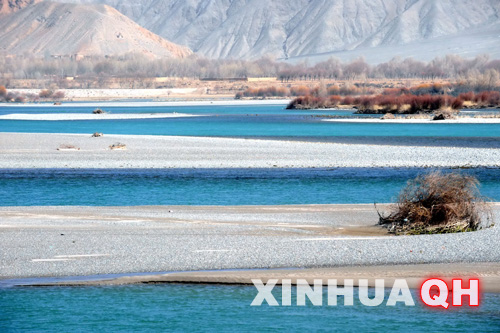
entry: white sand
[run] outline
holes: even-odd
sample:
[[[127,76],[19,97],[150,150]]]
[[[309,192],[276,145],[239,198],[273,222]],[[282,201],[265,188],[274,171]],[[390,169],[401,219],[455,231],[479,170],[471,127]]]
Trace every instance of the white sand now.
[[[93,138],[88,134],[43,134],[21,133],[0,133],[0,168],[270,168],[327,167],[500,167],[500,148],[429,147],[425,146],[401,146],[288,141],[224,138],[164,136],[110,135],[104,133],[103,137]],[[116,142],[127,144],[127,151],[110,151],[108,146]],[[80,151],[57,151],[58,146],[67,144],[79,147]]]
[[[0,115],[0,120],[34,120],[51,121],[74,120],[106,120],[129,119],[141,119],[164,118],[194,117],[201,116],[205,115],[199,115],[176,113],[161,113],[149,114],[145,113],[141,114],[113,114],[107,113],[103,114],[81,113],[53,113],[51,114],[14,114]]]
[[[337,122],[360,123],[391,123],[404,124],[408,123],[415,124],[441,124],[445,123],[454,124],[482,123],[494,123],[492,124],[500,123],[500,118],[482,118],[465,117],[461,118],[435,121],[428,119],[390,119],[370,118],[362,119],[358,118],[352,119],[323,119],[323,121],[330,122]]]
[[[368,287],[375,287],[375,279],[384,279],[386,288],[392,286],[396,279],[405,279],[410,289],[418,289],[429,276],[440,277],[450,284],[453,278],[461,277],[465,278],[480,277],[482,292],[495,293],[500,293],[500,264],[496,262],[481,262],[477,263],[450,263],[428,264],[392,265],[374,265],[348,266],[325,268],[301,268],[234,270],[215,270],[193,271],[146,275],[142,274],[124,274],[114,278],[90,276],[88,280],[67,278],[58,283],[50,280],[38,279],[27,285],[57,285],[62,286],[117,285],[147,283],[206,283],[229,284],[252,284],[252,279],[259,279],[266,283],[270,279],[278,279],[278,285],[282,283],[282,279],[290,279],[292,284],[296,285],[298,279],[305,279],[311,286],[318,278],[326,286],[329,279],[337,279],[339,285],[343,285],[345,280],[353,280],[354,287],[359,287],[359,279],[368,279]],[[25,285],[23,282],[18,285]]]
[[[349,278],[372,277],[424,277],[425,273],[456,277],[463,274],[480,273],[482,278],[500,276],[500,248],[494,245],[500,242],[500,228],[494,227],[475,232],[438,235],[389,236],[383,228],[376,226],[378,215],[373,205],[222,206],[148,206],[114,207],[59,206],[45,207],[0,207],[0,279],[19,277],[64,276],[140,272],[172,272],[177,271],[295,267],[337,267],[327,272],[311,271],[304,278],[326,278],[336,276]],[[233,282],[242,283],[254,274],[257,279],[262,272],[203,272],[164,276],[148,277],[143,281],[220,281],[231,276]],[[419,270],[413,264],[434,263]],[[493,208],[496,216],[500,207],[497,203]],[[387,205],[378,205],[379,210],[386,211]],[[378,265],[389,265],[379,270]],[[399,265],[410,265],[405,270]]]
[[[56,106],[52,103],[0,103],[0,108],[5,107],[11,108],[20,107],[41,107],[39,108],[50,107],[66,108],[75,107],[155,107],[162,107],[171,106],[175,107],[190,106],[224,106],[267,105],[286,105],[291,101],[287,99],[274,99],[270,100],[203,100],[181,101],[155,102],[142,102],[138,101],[116,102],[101,102],[97,101],[89,102],[62,102],[62,105]]]

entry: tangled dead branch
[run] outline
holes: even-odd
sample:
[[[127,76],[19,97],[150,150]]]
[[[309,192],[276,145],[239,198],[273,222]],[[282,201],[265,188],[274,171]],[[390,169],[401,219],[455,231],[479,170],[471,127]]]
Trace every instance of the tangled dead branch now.
[[[459,173],[444,173],[437,171],[428,174],[420,175],[409,181],[399,194],[397,201],[391,208],[391,212],[386,216],[379,213],[379,224],[387,226],[390,233],[398,234],[413,234],[446,233],[472,231],[493,225],[491,209],[485,198],[480,193],[478,187],[479,183],[476,177]]]

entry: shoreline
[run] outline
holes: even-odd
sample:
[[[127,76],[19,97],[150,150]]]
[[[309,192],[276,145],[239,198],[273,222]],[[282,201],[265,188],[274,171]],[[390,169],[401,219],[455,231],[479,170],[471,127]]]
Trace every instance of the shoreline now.
[[[40,114],[14,114],[0,115],[0,120],[24,120],[47,121],[83,120],[104,120],[149,119],[174,118],[195,117],[202,117],[206,115],[202,115],[177,113],[153,113],[131,114],[118,114],[106,113],[102,114],[66,113]]]
[[[351,119],[347,118],[341,119],[322,119],[322,121],[327,122],[335,122],[358,123],[373,123],[404,124],[500,124],[500,118],[485,118],[463,117],[465,118],[451,119],[442,120],[420,119],[391,119],[369,118],[363,119],[357,118]]]
[[[157,273],[128,273],[111,276],[100,275],[71,277],[0,280],[0,285],[18,287],[27,286],[31,287],[64,286],[110,286],[140,284],[176,283],[193,284],[248,285],[253,285],[252,279],[259,279],[266,283],[270,279],[278,279],[277,285],[282,284],[282,279],[290,279],[293,286],[297,284],[297,279],[304,279],[311,285],[315,279],[321,279],[324,286],[327,285],[328,279],[336,279],[341,287],[344,280],[353,279],[353,287],[359,287],[359,279],[368,279],[368,287],[375,287],[375,279],[385,279],[386,288],[391,286],[396,279],[405,279],[411,289],[418,289],[426,278],[438,276],[449,282],[454,278],[479,278],[482,292],[491,293],[500,293],[500,262],[483,262],[481,263],[454,263],[432,264],[394,265],[350,266],[315,268],[296,268],[264,269],[212,270]]]
[[[63,101],[61,105],[56,105],[52,102],[30,103],[0,103],[0,108],[15,107],[34,107],[38,108],[51,107],[61,108],[72,107],[139,107],[170,106],[174,107],[191,106],[227,106],[250,105],[282,105],[286,106],[290,100],[288,99],[276,99],[254,100],[245,100],[225,99],[218,100],[214,99],[200,100],[185,100],[163,101],[146,101],[138,99],[133,100],[117,101],[99,101],[65,102]]]
[[[92,138],[90,134],[18,133],[10,133],[2,132],[0,136],[0,168],[10,169],[15,168],[145,168],[292,168],[371,167],[500,167],[500,148],[470,148],[447,146],[412,146],[372,145],[368,144],[294,141],[212,137],[133,135],[111,135],[104,133],[104,137]],[[118,141],[127,145],[127,151],[110,151],[108,147]],[[75,146],[81,150],[60,152],[56,149],[63,144]]]

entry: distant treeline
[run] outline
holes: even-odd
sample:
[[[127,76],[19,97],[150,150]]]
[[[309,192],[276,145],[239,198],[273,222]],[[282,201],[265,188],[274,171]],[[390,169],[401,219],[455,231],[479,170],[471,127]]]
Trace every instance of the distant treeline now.
[[[463,80],[452,83],[424,83],[413,87],[389,88],[382,89],[383,85],[371,83],[356,83],[349,85],[325,84],[321,84],[315,87],[301,86],[296,86],[288,88],[275,86],[256,88],[248,88],[242,92],[236,93],[235,98],[240,99],[245,97],[252,98],[285,97],[310,96],[316,97],[337,96],[351,96],[372,95],[376,94],[396,96],[397,95],[446,95],[457,96],[464,93],[472,94],[475,92],[500,91],[499,81],[486,79],[481,75],[470,80]]]
[[[326,95],[339,95],[343,96],[367,94],[371,94],[375,93],[375,88],[357,83],[356,84],[348,86],[328,85],[330,86],[320,86],[312,88],[305,86],[297,86],[288,88],[284,87],[276,87],[274,86],[258,88],[247,88],[245,91],[236,93],[235,98],[240,99],[244,97],[258,97],[262,98],[271,97],[287,97],[311,95],[315,96]]]
[[[0,55],[0,83],[8,85],[7,79],[40,79],[74,77],[94,79],[113,78],[142,78],[165,77],[206,79],[219,78],[275,77],[284,82],[296,80],[351,80],[385,78],[459,79],[478,78],[483,81],[497,81],[500,73],[500,60],[491,60],[486,54],[472,59],[466,59],[452,55],[436,58],[428,63],[415,60],[395,58],[388,62],[369,66],[362,57],[346,64],[334,58],[310,66],[305,62],[296,64],[274,61],[268,58],[263,58],[255,61],[233,60],[211,60],[194,56],[186,59],[150,59],[138,54],[131,54],[122,57],[88,57],[77,59],[69,57],[55,58],[36,58],[29,55],[14,57]]]

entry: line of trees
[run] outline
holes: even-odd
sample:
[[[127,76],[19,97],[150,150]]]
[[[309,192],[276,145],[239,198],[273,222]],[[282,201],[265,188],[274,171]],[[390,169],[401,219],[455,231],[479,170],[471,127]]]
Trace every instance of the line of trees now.
[[[453,55],[437,58],[427,63],[408,58],[408,59],[395,58],[388,62],[376,65],[370,65],[362,58],[346,63],[334,58],[310,66],[305,62],[294,64],[274,61],[269,58],[263,58],[256,61],[232,60],[212,60],[193,56],[186,59],[160,59],[152,60],[140,54],[130,54],[122,57],[87,57],[79,60],[68,57],[58,58],[36,58],[29,55],[14,57],[0,55],[0,80],[13,79],[39,79],[73,77],[90,78],[149,78],[153,77],[214,78],[276,77],[282,81],[339,79],[346,80],[398,78],[406,78],[474,80],[485,88],[500,77],[500,60],[491,60],[486,54],[471,59],[466,59]]]
[[[404,59],[397,57],[387,62],[372,66],[368,64],[361,58],[355,60],[349,63],[343,63],[336,59],[332,58],[324,62],[319,63],[313,66],[308,66],[304,64],[298,64],[282,70],[278,73],[278,77],[283,81],[297,80],[348,79],[370,78],[375,79],[407,79],[412,78],[433,79],[458,79],[467,80],[474,78],[487,84],[498,80],[500,71],[500,60],[490,60],[487,55],[481,55],[471,59],[467,59],[454,55],[448,55],[444,57],[438,57],[427,63],[410,58]]]

